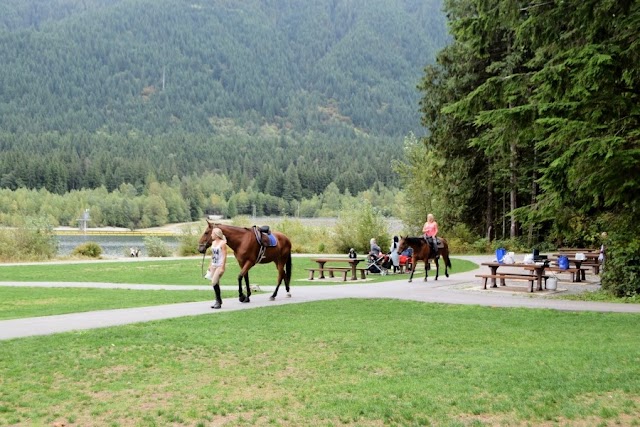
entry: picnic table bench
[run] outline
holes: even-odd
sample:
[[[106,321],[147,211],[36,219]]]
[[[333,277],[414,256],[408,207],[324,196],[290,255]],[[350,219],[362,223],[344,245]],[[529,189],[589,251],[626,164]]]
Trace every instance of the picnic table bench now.
[[[484,284],[483,289],[487,289],[487,283],[488,279],[491,279],[491,287],[497,287],[497,279],[500,279],[500,286],[506,286],[505,280],[513,280],[530,282],[529,292],[534,292],[534,282],[538,283],[536,289],[541,292],[543,281],[546,282],[549,276],[545,275],[545,265],[519,263],[509,264],[495,262],[491,262],[481,264],[490,267],[490,274],[477,274],[476,277],[484,278]],[[519,273],[511,271],[505,272],[498,272],[498,267],[519,267],[529,271],[529,273]]]
[[[536,275],[532,274],[503,273],[499,273],[495,274],[477,274],[476,277],[484,278],[484,282],[483,289],[487,289],[487,279],[500,279],[500,286],[506,286],[505,280],[514,280],[525,281],[529,282],[529,292],[533,292],[534,284],[538,279]],[[542,276],[546,280],[549,276]]]
[[[316,270],[319,274],[319,279],[325,279],[324,273],[325,271],[329,273],[330,277],[334,277],[334,273],[339,272],[343,275],[345,282],[347,275],[342,271],[345,269],[351,272],[351,280],[358,280],[357,274],[359,270],[361,279],[365,279],[365,269],[356,267],[361,262],[365,260],[361,258],[317,258],[313,260],[318,264],[318,268],[308,269],[310,272],[309,280],[313,280]],[[333,264],[338,263],[344,266],[324,266],[328,263]]]
[[[585,278],[585,273],[587,269],[586,267],[574,268],[561,269],[560,267],[554,266],[546,267],[546,271],[550,271],[560,273],[570,273],[572,282],[582,282]]]
[[[326,272],[329,278],[334,278],[336,273],[341,275],[343,281],[347,281],[347,278],[352,271],[352,267],[318,267],[316,268],[308,268],[305,270],[309,271],[309,280],[314,280],[315,274],[316,272],[320,273],[318,279],[322,279],[326,278],[324,274]],[[360,271],[360,278],[364,279],[366,278],[365,274],[366,270],[365,268],[356,268],[356,271]]]

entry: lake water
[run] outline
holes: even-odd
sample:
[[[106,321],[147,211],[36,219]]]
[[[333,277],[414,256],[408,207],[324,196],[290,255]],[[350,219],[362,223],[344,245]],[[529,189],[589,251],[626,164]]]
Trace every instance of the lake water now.
[[[136,248],[141,250],[139,256],[148,256],[144,243],[144,236],[99,235],[57,235],[58,245],[58,256],[68,256],[79,245],[88,242],[95,242],[102,248],[104,257],[114,258],[130,256],[130,248]],[[179,243],[176,237],[169,237],[163,236],[159,237],[172,252],[176,252],[178,248]]]

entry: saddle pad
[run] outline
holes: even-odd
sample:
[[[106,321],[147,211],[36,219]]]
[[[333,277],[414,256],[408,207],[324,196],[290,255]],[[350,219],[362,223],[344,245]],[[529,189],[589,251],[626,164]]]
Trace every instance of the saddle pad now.
[[[274,234],[270,234],[268,235],[269,241],[268,247],[273,247],[277,246],[277,240]]]

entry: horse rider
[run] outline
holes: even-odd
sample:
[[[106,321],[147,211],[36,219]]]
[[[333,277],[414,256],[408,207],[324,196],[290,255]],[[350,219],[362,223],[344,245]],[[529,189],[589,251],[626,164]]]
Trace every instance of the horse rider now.
[[[434,259],[438,253],[436,236],[438,232],[438,225],[432,213],[427,214],[427,219],[423,227],[423,233],[426,241],[430,246]]]

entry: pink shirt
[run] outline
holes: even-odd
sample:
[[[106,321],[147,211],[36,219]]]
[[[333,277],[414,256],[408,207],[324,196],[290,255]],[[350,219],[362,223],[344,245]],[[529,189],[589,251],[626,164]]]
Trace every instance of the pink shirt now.
[[[431,222],[427,222],[424,224],[423,231],[424,234],[430,237],[433,237],[437,235],[438,229],[437,223],[435,221]]]

